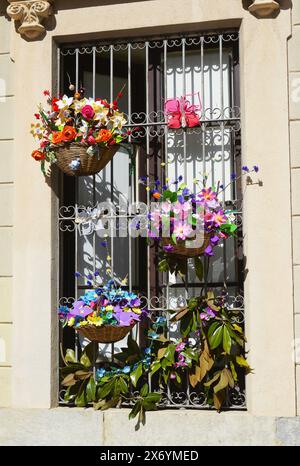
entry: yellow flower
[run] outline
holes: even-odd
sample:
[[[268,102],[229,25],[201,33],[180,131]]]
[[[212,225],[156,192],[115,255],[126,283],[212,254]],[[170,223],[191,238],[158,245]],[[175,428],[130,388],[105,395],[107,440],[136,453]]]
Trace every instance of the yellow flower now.
[[[124,114],[120,112],[116,111],[115,111],[112,117],[110,117],[110,122],[114,123],[113,124],[113,129],[117,128],[120,130],[127,122],[128,121],[124,118]]]
[[[109,260],[110,262],[111,258],[108,254],[107,259],[108,262]]]
[[[107,307],[106,305],[106,311],[112,311],[113,310],[113,306],[112,305],[108,305]]]
[[[150,187],[148,185],[146,188],[146,191],[150,191]]]
[[[73,316],[70,320],[69,318],[68,325],[68,326],[72,327],[73,326],[75,322],[75,318]]]
[[[132,311],[137,314],[140,315],[142,312],[140,308],[132,308]]]

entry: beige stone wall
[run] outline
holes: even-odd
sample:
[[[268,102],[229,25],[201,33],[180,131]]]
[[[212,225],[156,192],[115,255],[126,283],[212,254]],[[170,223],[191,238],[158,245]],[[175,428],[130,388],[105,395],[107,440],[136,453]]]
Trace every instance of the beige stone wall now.
[[[14,88],[13,73],[14,64],[11,59],[10,52],[10,22],[4,17],[0,15],[0,295],[1,299],[0,312],[0,406],[9,406],[11,402],[12,342],[12,288],[13,280],[12,257],[13,211],[14,176],[13,161],[13,140],[14,136],[13,127]],[[0,10],[4,10],[4,6],[0,6]]]
[[[246,311],[246,328],[249,344],[249,359],[254,372],[247,380],[248,413],[261,416],[294,416],[296,412],[295,389],[295,367],[292,355],[294,332],[292,264],[291,195],[288,107],[287,40],[291,31],[290,10],[284,7],[275,18],[258,19],[250,14],[241,0],[150,0],[131,2],[119,2],[85,8],[65,8],[65,0],[56,0],[57,12],[42,40],[26,41],[13,30],[15,67],[15,75],[23,78],[16,80],[15,99],[23,114],[12,126],[7,117],[12,110],[9,104],[1,121],[0,138],[15,137],[14,154],[16,158],[15,171],[13,262],[14,277],[13,310],[14,329],[13,334],[12,405],[24,407],[50,407],[56,404],[57,372],[57,335],[55,290],[57,273],[57,246],[55,242],[55,222],[51,217],[51,209],[55,213],[55,194],[43,180],[37,166],[29,156],[35,145],[28,130],[43,88],[56,88],[53,78],[56,56],[56,43],[89,38],[139,36],[155,32],[169,32],[196,31],[241,25],[241,79],[243,140],[243,164],[260,164],[263,186],[247,187],[244,206],[245,250],[248,273],[245,285]],[[12,276],[9,247],[11,227],[2,227],[0,231],[0,250],[5,243],[3,264],[7,264],[4,275]],[[299,108],[291,105],[292,125],[291,135],[296,142],[300,140],[297,130]],[[300,237],[300,221],[293,203],[294,238]],[[300,265],[300,248],[295,238],[294,263]],[[11,153],[9,143],[6,147],[5,168]],[[275,228],[272,222],[284,226],[284,231]],[[9,210],[4,206],[5,215],[9,218]],[[295,276],[300,274],[295,264]],[[7,391],[8,382],[2,378]],[[299,76],[296,71],[290,78]],[[297,164],[293,173],[297,174]]]
[[[289,73],[290,97],[290,130],[291,162],[292,211],[293,247],[293,267],[294,289],[295,348],[297,400],[297,414],[300,415],[300,2],[294,2],[292,13],[292,35],[288,43],[289,61],[288,65]]]

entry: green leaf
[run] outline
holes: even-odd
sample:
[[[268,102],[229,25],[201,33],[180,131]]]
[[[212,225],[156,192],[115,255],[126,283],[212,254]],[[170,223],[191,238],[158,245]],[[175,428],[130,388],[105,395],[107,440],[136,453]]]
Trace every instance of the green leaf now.
[[[141,401],[137,401],[133,407],[130,413],[129,414],[129,419],[132,419],[136,417],[139,412],[141,408]]]
[[[223,347],[224,351],[228,354],[230,354],[232,342],[229,331],[228,330],[226,326],[224,326],[223,329]]]
[[[119,380],[119,384],[120,392],[124,394],[128,393],[129,389],[128,391],[128,385],[124,378],[122,376]]]
[[[174,244],[177,244],[177,238],[175,233],[174,232],[171,236],[172,240]]]
[[[96,395],[96,386],[95,381],[93,375],[92,375],[88,381],[86,389],[87,401],[92,402],[90,401],[95,401]]]
[[[250,367],[248,363],[244,357],[240,355],[241,356],[236,356],[236,361],[239,366],[243,367],[248,368]]]
[[[169,269],[169,265],[166,259],[161,260],[158,264],[158,268],[159,272],[167,272]]]
[[[151,366],[151,370],[150,372],[151,376],[160,369],[161,369],[161,365],[160,361],[154,361]]]
[[[130,374],[130,378],[134,387],[136,387],[137,383],[139,379],[142,375],[143,371],[142,363],[140,363],[134,371]]]
[[[221,344],[223,336],[223,325],[216,322],[217,325],[211,333],[209,331],[208,333],[208,338],[211,350],[216,348]],[[214,323],[213,325],[211,327],[213,327]],[[212,328],[208,329],[210,330]]]
[[[75,351],[71,349],[67,349],[66,353],[64,358],[67,363],[76,363],[77,361],[75,355]]]
[[[203,264],[200,258],[199,257],[195,257],[194,261],[195,265],[195,271],[198,279],[201,281],[203,280],[204,273],[204,269]]]
[[[165,190],[163,193],[163,200],[165,200],[170,199],[172,195],[172,191],[168,190]]]
[[[152,403],[158,403],[161,399],[161,394],[153,392],[150,393],[146,396],[145,401]]]
[[[147,383],[145,383],[141,389],[140,394],[142,397],[146,397],[147,396],[149,391],[149,387]]]
[[[87,368],[91,367],[92,364],[91,361],[85,352],[84,351],[80,359],[80,363],[86,367]]]
[[[101,399],[99,400],[104,399],[113,391],[114,387],[114,380],[110,380],[110,381],[106,383],[102,386],[101,385],[98,391],[98,398]]]
[[[175,192],[171,192],[171,194],[170,199],[172,203],[176,203],[177,201],[177,193]]]
[[[232,361],[230,361],[230,365],[231,371],[234,381],[237,381],[238,379],[236,370],[234,365]]]
[[[172,363],[174,362],[174,357],[176,345],[174,344],[170,344],[167,348],[165,353],[163,357]]]

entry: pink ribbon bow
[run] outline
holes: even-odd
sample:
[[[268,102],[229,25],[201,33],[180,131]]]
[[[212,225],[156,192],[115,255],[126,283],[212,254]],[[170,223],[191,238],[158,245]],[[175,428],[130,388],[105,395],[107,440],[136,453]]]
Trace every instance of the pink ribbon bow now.
[[[170,99],[166,100],[165,105],[165,113],[168,119],[168,123],[167,124],[169,128],[191,127],[200,126],[200,118],[197,112],[201,112],[201,104],[199,92],[192,94],[188,94],[179,98]],[[199,101],[199,105],[192,105],[186,98],[193,95],[198,96]]]

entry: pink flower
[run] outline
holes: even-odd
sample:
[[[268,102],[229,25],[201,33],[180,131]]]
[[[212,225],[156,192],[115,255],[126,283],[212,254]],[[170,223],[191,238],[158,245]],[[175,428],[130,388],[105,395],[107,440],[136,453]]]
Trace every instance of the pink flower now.
[[[91,134],[88,138],[88,142],[91,146],[92,145],[96,144],[96,140],[95,139]]]
[[[177,238],[181,240],[185,240],[192,232],[192,228],[191,225],[179,222],[174,225],[174,229],[173,232]]]
[[[212,219],[212,220],[216,226],[220,226],[222,224],[226,223],[227,219],[227,218],[223,211],[221,210],[213,214]]]
[[[178,352],[182,351],[185,347],[186,344],[183,342],[179,343],[176,347],[176,351]]]
[[[170,378],[174,380],[176,378],[176,374],[175,373],[171,373]]]
[[[82,109],[81,112],[84,118],[88,120],[92,119],[95,113],[93,107],[89,105],[85,105]]]

